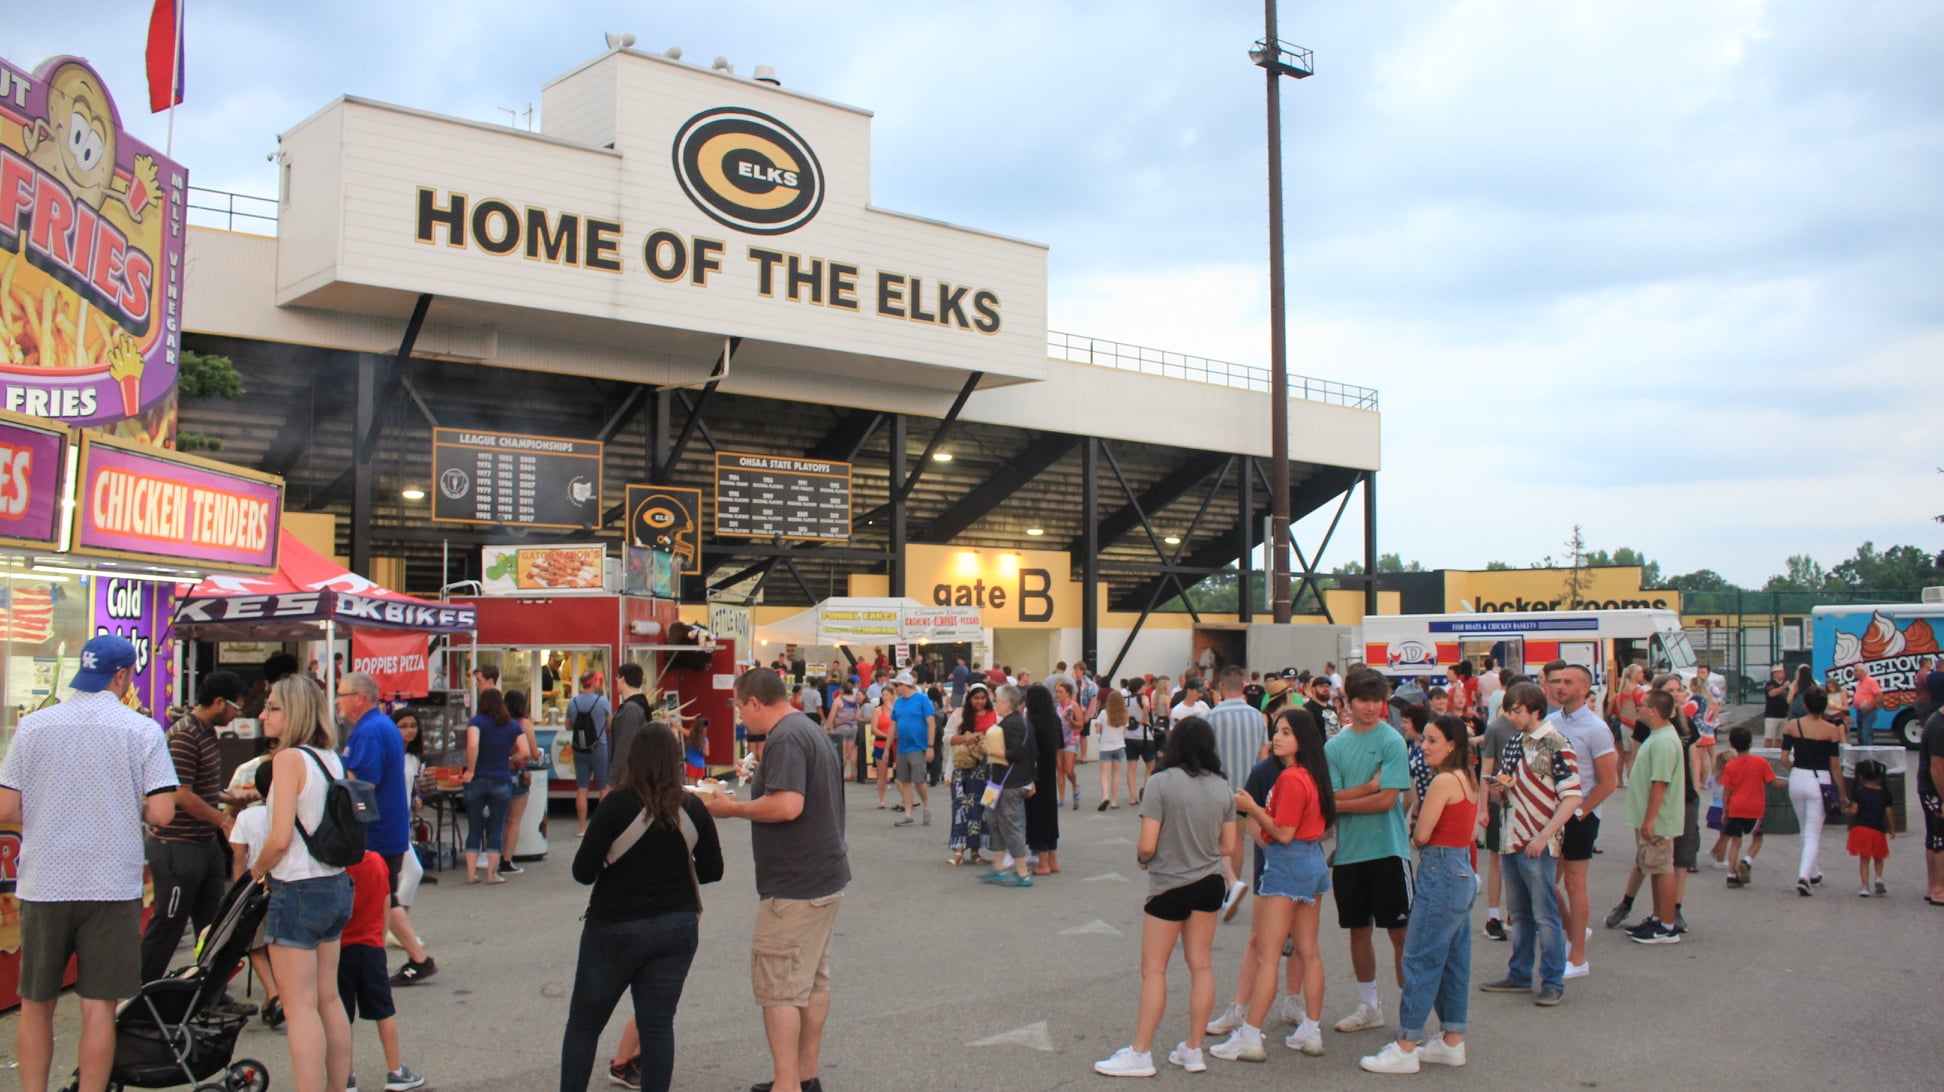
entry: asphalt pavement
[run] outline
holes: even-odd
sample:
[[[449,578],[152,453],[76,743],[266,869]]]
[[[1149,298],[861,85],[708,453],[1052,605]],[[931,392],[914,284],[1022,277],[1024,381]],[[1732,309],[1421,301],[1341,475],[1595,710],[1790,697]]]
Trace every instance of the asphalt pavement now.
[[[1325,1056],[1312,1059],[1284,1049],[1274,1027],[1267,1064],[1220,1062],[1196,1077],[1163,1065],[1155,1084],[1238,1088],[1367,1087],[1406,1081],[1438,1087],[1559,1088],[1939,1088],[1944,1065],[1930,1035],[1944,1023],[1944,910],[1924,905],[1922,847],[1908,835],[1893,842],[1888,897],[1860,899],[1840,827],[1823,833],[1824,886],[1805,900],[1792,887],[1799,837],[1770,838],[1747,890],[1726,890],[1723,873],[1707,869],[1692,877],[1685,912],[1693,931],[1678,945],[1643,947],[1597,925],[1621,890],[1631,849],[1615,800],[1591,871],[1595,917],[1590,977],[1569,982],[1564,1005],[1545,1010],[1516,995],[1471,993],[1469,1066],[1403,1078],[1361,1073],[1356,1059],[1383,1046],[1385,1033],[1336,1034],[1327,1027],[1357,1003],[1344,935],[1325,904]],[[849,785],[848,818],[853,880],[837,925],[832,1013],[821,1076],[829,1090],[1038,1089],[1111,1086],[1090,1067],[1130,1040],[1138,990],[1137,954],[1145,876],[1134,862],[1135,812],[1095,812],[1097,766],[1082,766],[1084,810],[1062,812],[1061,873],[1024,890],[991,887],[947,863],[948,808],[935,791],[934,825],[894,828],[871,786]],[[396,993],[406,1064],[429,1075],[428,1089],[527,1092],[557,1088],[558,1053],[586,894],[569,876],[573,818],[556,810],[554,851],[503,886],[465,886],[458,871],[423,891],[413,916],[441,967],[436,978]],[[701,942],[678,1015],[675,1089],[738,1090],[770,1077],[758,1012],[750,997],[747,947],[756,903],[745,822],[723,823],[727,877],[706,889]],[[253,1021],[237,1051],[268,1063],[276,1090],[292,1088],[284,1036]],[[1248,925],[1249,905],[1218,933],[1214,955],[1220,1001],[1230,998]],[[1177,958],[1156,1059],[1186,1033],[1187,973]],[[357,1069],[372,1092],[383,1069],[374,1024],[356,1026]],[[1474,984],[1502,972],[1509,947],[1474,932]],[[68,998],[60,1005],[58,1056],[71,1059],[79,1008]],[[0,1047],[11,1067],[14,1017],[0,1018]],[[1396,983],[1380,985],[1386,1017],[1397,1017]],[[625,1014],[618,1011],[602,1044],[611,1052]]]

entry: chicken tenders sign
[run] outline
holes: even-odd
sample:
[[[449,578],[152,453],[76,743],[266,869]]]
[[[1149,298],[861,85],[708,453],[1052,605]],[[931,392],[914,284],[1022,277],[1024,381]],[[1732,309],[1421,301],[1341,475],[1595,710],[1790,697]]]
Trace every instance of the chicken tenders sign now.
[[[84,60],[63,56],[46,60],[31,74],[0,60],[0,408],[104,431],[146,444],[164,446],[173,438],[183,276],[183,237],[188,177],[185,169],[124,132],[115,103],[97,74]]]
[[[273,570],[276,566],[282,495],[280,480],[190,456],[142,449],[91,437],[84,441],[75,511],[74,553],[191,566],[213,566],[229,570]]]

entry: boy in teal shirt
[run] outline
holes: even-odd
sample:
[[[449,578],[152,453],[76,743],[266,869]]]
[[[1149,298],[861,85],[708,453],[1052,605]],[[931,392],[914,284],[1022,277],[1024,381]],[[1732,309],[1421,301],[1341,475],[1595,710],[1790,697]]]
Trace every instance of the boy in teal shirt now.
[[[1349,930],[1353,969],[1357,977],[1360,1002],[1356,1010],[1335,1025],[1337,1032],[1352,1032],[1386,1027],[1377,993],[1373,927],[1385,927],[1392,942],[1400,986],[1402,982],[1401,960],[1410,910],[1409,838],[1402,797],[1411,784],[1404,738],[1384,720],[1389,694],[1388,680],[1373,669],[1354,670],[1343,683],[1352,723],[1327,741],[1325,749],[1337,803],[1337,847],[1333,858],[1332,883],[1341,928]]]

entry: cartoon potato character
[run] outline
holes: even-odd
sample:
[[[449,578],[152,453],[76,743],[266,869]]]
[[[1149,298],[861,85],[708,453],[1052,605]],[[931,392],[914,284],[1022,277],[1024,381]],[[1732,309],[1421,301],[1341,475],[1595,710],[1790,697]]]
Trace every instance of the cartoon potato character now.
[[[100,210],[109,196],[122,200],[133,220],[139,222],[149,208],[160,205],[159,173],[151,156],[135,156],[131,181],[125,192],[114,192],[117,130],[112,99],[88,69],[75,62],[59,64],[47,81],[47,116],[23,126],[23,144],[29,160],[65,185],[75,198]]]

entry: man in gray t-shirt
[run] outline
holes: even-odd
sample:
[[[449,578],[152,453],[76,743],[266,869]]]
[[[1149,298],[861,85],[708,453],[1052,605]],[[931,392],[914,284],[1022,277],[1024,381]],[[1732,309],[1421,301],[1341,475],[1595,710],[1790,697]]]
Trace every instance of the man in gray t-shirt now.
[[[1193,776],[1178,767],[1153,774],[1145,787],[1140,806],[1140,818],[1160,824],[1151,855],[1145,863],[1149,878],[1149,895],[1153,897],[1222,872],[1222,825],[1236,821],[1234,793],[1225,777],[1211,775]]]
[[[830,950],[841,896],[851,878],[845,840],[844,792],[839,761],[820,729],[790,704],[789,691],[775,672],[760,667],[741,674],[735,685],[735,708],[748,732],[768,734],[767,745],[754,776],[750,801],[739,801],[718,783],[709,783],[701,798],[714,818],[745,817],[753,822],[751,843],[757,890],[762,899],[752,940],[751,974],[754,997],[763,1010],[767,1042],[789,1047],[772,1053],[774,1087],[797,1087],[819,1076],[801,1071],[800,1057],[817,1058],[829,1008]]]

